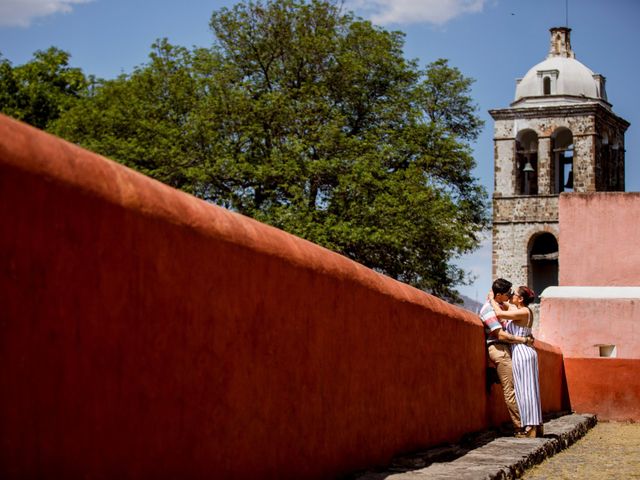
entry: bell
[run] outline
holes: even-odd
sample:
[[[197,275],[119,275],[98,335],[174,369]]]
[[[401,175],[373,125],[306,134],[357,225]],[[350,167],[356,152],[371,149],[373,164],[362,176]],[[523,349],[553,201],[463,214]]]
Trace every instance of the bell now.
[[[565,185],[563,186],[566,188],[573,188],[573,170],[570,170],[568,174],[568,177]]]
[[[529,160],[528,159],[524,167],[523,168],[523,172],[533,172],[535,171],[531,164]]]

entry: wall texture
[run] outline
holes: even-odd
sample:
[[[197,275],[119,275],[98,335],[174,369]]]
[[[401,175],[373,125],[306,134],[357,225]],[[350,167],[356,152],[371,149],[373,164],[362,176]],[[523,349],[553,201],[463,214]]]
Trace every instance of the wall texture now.
[[[507,418],[494,415],[485,388],[485,355],[483,330],[476,316],[303,240],[183,194],[92,153],[0,115],[0,293],[0,477],[5,478],[325,478],[388,461],[394,454],[448,441]],[[543,345],[543,379],[554,378],[544,389],[544,410],[558,410],[562,407],[559,351]]]
[[[559,345],[565,357],[578,357],[593,358],[601,356],[601,347],[616,346],[614,357],[640,359],[640,287],[549,287],[542,298],[538,338],[554,345]]]
[[[559,215],[561,230],[559,243],[560,259],[559,279],[562,286],[640,286],[640,250],[637,245],[640,234],[640,223],[637,216],[640,211],[640,193],[597,193],[593,194],[561,194],[559,204]]]
[[[565,358],[565,365],[568,387],[571,394],[571,405],[573,410],[580,413],[597,413],[599,420],[612,421],[629,421],[640,422],[640,359],[619,359]]]

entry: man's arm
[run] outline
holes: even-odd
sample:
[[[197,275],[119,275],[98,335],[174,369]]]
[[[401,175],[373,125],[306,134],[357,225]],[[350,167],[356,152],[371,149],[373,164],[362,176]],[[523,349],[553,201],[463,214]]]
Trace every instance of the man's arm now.
[[[503,342],[513,344],[526,344],[530,345],[533,344],[533,337],[525,337],[513,335],[506,332],[501,328],[490,331],[491,337],[495,338]]]
[[[503,330],[502,325],[499,321],[495,311],[492,305],[493,302],[489,302],[489,304],[485,304],[480,313],[480,317],[489,332],[489,336],[503,342],[513,344],[526,344],[532,347],[533,343],[533,337],[523,337],[510,334]]]

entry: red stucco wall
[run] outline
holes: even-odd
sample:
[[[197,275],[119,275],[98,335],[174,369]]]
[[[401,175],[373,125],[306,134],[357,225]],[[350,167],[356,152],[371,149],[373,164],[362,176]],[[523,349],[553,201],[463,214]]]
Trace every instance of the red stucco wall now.
[[[640,193],[591,193],[579,194],[560,194],[559,207],[560,235],[559,244],[560,259],[559,272],[559,283],[563,286],[640,286],[640,250],[637,245],[640,234],[640,223],[638,219],[640,212]]]
[[[474,315],[372,271],[306,241],[190,197],[96,155],[0,115],[0,366],[0,478],[325,478],[388,461],[393,454],[456,439],[465,433],[486,428],[490,419],[485,388],[485,354],[481,324]]]
[[[596,413],[600,420],[640,422],[640,360],[636,359],[584,358],[565,358],[565,366],[572,410],[581,413]]]
[[[555,345],[561,346],[564,357],[600,357],[600,345],[615,345],[617,358],[640,358],[640,336],[634,334],[640,319],[640,304],[637,298],[543,298],[541,304],[539,338]]]
[[[536,341],[535,346],[538,353],[539,361],[539,370],[541,399],[543,412],[553,412],[569,410],[569,400],[567,395],[566,382],[563,359],[563,355],[560,349],[556,347],[540,341]]]

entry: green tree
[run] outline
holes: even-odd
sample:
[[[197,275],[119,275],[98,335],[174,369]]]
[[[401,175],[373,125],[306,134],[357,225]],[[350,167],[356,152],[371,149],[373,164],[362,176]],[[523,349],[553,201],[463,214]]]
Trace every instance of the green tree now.
[[[217,78],[227,93],[221,104],[229,115],[215,115],[221,122],[223,151],[221,171],[227,172],[228,188],[216,194],[234,209],[326,246],[389,275],[445,297],[456,297],[452,287],[464,279],[464,273],[450,264],[452,258],[477,246],[477,235],[486,225],[484,192],[470,173],[474,164],[467,142],[476,138],[482,125],[469,94],[470,82],[444,60],[435,61],[422,72],[402,56],[403,36],[398,32],[389,32],[342,12],[336,4],[322,1],[301,2],[291,1],[245,3],[214,13],[211,23],[225,67],[225,76]]]
[[[32,60],[21,66],[13,67],[9,61],[0,56],[0,111],[8,115],[28,123],[41,129],[45,129],[64,112],[70,109],[86,92],[92,79],[87,79],[80,69],[69,66],[70,54],[54,47],[51,47],[45,51],[36,51]]]
[[[200,90],[194,59],[197,55],[182,47],[173,46],[164,38],[153,44],[149,64],[137,68],[129,75],[122,75],[116,79],[100,82],[93,94],[85,97],[50,127],[51,131],[83,146],[104,155],[174,187],[195,193],[190,177],[198,178],[199,172],[205,169],[211,155],[203,141],[208,144],[209,140],[203,133],[194,131],[196,111],[203,105],[205,92]]]
[[[376,270],[446,298],[456,299],[455,285],[465,280],[465,273],[450,263],[453,258],[477,247],[479,233],[487,227],[486,194],[471,173],[474,164],[469,145],[483,127],[469,93],[472,81],[440,59],[423,69],[403,57],[403,34],[387,31],[342,11],[338,4],[323,0],[273,0],[243,3],[214,13],[210,23],[216,39],[212,48],[189,51],[162,41],[153,46],[150,62],[129,75],[104,83],[58,120],[53,128],[57,133],[195,195],[286,230],[341,253]]]

